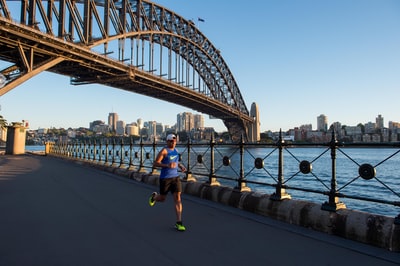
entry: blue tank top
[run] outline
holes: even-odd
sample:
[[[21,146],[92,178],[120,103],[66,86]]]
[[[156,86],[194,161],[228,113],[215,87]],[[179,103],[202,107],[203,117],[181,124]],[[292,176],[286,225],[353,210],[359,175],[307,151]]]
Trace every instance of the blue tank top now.
[[[160,179],[165,178],[173,178],[179,176],[178,173],[178,172],[179,152],[175,149],[171,150],[167,148],[164,148],[167,150],[167,154],[163,159],[161,162],[163,164],[168,164],[172,162],[176,162],[177,163],[175,168],[162,168],[161,171],[160,175]]]

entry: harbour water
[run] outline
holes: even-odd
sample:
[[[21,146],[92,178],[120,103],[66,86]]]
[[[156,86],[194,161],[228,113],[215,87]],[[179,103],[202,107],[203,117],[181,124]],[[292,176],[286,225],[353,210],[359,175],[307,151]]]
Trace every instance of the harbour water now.
[[[336,176],[337,192],[341,193],[340,201],[344,203],[348,209],[352,209],[394,217],[400,214],[400,208],[391,203],[400,201],[400,152],[398,148],[340,148],[336,150],[336,158],[334,168],[330,149],[326,147],[286,147],[283,151],[283,184],[287,187],[286,192],[294,199],[305,200],[322,204],[328,200],[328,193],[331,187],[332,175]],[[233,146],[225,147],[220,146],[215,148],[215,159],[214,172],[221,184],[232,187],[237,186],[239,177],[243,176],[251,190],[267,194],[274,194],[278,180],[279,154],[277,149],[262,147],[247,147],[242,158],[238,148]],[[207,181],[211,170],[209,166],[210,160],[209,147],[205,146],[191,146],[190,169],[198,181]],[[362,164],[369,164],[375,168],[376,173],[375,177],[367,180],[360,177],[359,170]],[[304,175],[299,169],[300,161],[307,161],[311,163],[312,171]],[[147,167],[151,167],[153,152],[152,148],[148,147],[145,152],[147,155],[144,163]],[[187,153],[186,146],[177,146],[182,155],[182,162],[187,162]],[[44,146],[27,146],[25,151],[44,151]],[[255,165],[256,158],[262,160],[264,166],[258,169]],[[229,165],[223,165],[223,157],[229,157]],[[203,163],[198,162],[199,156],[203,158]],[[130,146],[125,146],[123,150],[128,151]],[[372,201],[384,201],[384,203],[374,202]],[[123,158],[127,164],[127,158]]]
[[[335,173],[337,186],[336,191],[344,195],[340,200],[348,208],[367,212],[395,217],[400,214],[400,208],[388,203],[371,202],[370,199],[378,201],[400,202],[400,184],[399,180],[400,166],[400,156],[399,149],[393,148],[341,148],[336,150]],[[283,183],[287,187],[286,192],[294,199],[305,200],[322,204],[329,200],[327,193],[331,187],[332,173],[332,160],[330,150],[326,147],[314,148],[284,148],[283,155]],[[244,159],[244,176],[248,186],[253,191],[269,194],[273,194],[277,190],[274,186],[278,181],[278,151],[271,148],[246,148]],[[232,155],[232,150],[221,150],[216,153],[216,162],[219,158],[229,154],[231,161],[230,167],[217,163],[215,167],[217,175],[228,176],[238,176],[240,170],[237,166],[240,162],[240,156],[236,154]],[[374,178],[367,180],[359,176],[359,167],[364,164],[370,164],[375,168],[376,174]],[[300,173],[299,166],[301,161],[310,161],[313,170],[307,174]],[[262,169],[255,168],[255,161],[259,157],[265,162]],[[220,183],[235,187],[235,182],[218,179]],[[317,193],[309,191],[318,191]]]

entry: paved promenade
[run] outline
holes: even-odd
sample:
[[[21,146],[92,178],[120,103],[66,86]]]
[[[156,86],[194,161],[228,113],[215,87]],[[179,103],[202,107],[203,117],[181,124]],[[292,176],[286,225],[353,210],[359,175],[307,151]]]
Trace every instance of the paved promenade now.
[[[90,167],[57,158],[33,155],[0,155],[0,266],[25,265],[149,265],[254,265],[369,265],[373,266],[400,265],[400,254],[333,236],[280,222],[251,213],[187,195],[183,195],[184,219],[187,232],[177,232],[173,227],[175,220],[172,197],[169,196],[166,203],[157,203],[153,208],[149,207],[147,200],[151,192],[157,190],[155,187]]]

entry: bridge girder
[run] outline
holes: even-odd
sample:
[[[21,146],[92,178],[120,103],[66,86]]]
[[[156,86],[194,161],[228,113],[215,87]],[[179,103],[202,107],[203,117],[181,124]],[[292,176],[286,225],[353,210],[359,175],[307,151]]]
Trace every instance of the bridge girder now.
[[[43,71],[50,71],[71,77],[71,83],[76,85],[90,83],[97,83],[153,97],[188,107],[223,120],[235,141],[242,137],[247,138],[247,126],[252,120],[236,82],[220,53],[204,35],[197,29],[192,21],[188,21],[171,11],[154,3],[142,0],[130,1],[58,0],[45,1],[35,0],[8,1],[0,0],[0,59],[15,64],[1,71],[8,79],[6,86],[0,90],[0,96],[22,82]],[[11,10],[8,3],[16,4],[21,9],[19,24],[11,20]],[[156,65],[159,69],[159,74],[154,74]],[[113,58],[110,54],[118,54],[118,58]],[[130,45],[130,50],[124,48]],[[159,54],[154,55],[155,49]]]

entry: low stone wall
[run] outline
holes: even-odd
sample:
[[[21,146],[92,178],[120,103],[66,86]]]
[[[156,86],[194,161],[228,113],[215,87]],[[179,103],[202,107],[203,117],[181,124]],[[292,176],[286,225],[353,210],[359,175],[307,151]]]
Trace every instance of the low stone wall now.
[[[321,205],[311,202],[291,199],[279,201],[269,199],[270,195],[253,192],[241,192],[229,187],[219,186],[210,186],[209,184],[191,181],[183,181],[183,193],[227,205],[247,211],[262,215],[281,221],[338,236],[348,239],[379,247],[395,252],[400,252],[400,225],[394,224],[394,218],[380,215],[375,215],[364,212],[346,209],[341,209],[335,212],[330,212],[325,210],[321,210]],[[89,164],[103,170],[145,183],[158,186],[159,176],[146,173],[141,173],[134,171],[86,162]]]

